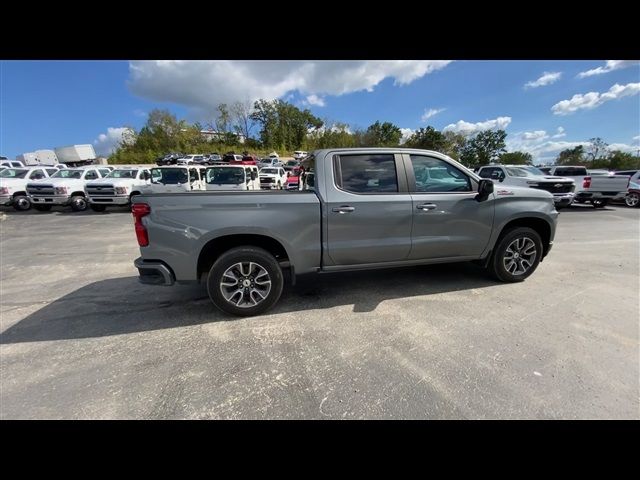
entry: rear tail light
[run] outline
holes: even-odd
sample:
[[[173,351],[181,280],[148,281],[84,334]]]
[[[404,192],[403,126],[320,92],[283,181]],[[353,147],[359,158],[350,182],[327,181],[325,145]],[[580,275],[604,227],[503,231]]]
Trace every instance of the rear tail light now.
[[[583,188],[590,188],[591,182],[591,177],[589,176],[585,176],[583,180]]]
[[[148,246],[149,243],[148,232],[146,228],[142,222],[142,218],[147,215],[149,215],[151,210],[149,205],[145,203],[137,203],[132,206],[132,212],[134,219],[135,231],[137,239],[139,246]]]

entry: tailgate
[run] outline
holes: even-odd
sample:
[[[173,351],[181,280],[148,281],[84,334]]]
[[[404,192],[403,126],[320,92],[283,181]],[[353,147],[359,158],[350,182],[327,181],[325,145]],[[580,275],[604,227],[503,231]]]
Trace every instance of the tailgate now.
[[[595,175],[597,176],[591,176],[591,185],[588,191],[609,192],[620,192],[628,190],[629,177],[623,176]]]

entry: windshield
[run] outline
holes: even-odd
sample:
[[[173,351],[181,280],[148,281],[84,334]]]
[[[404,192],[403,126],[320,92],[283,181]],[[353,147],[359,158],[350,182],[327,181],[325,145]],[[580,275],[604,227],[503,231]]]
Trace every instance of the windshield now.
[[[53,175],[52,174],[52,178],[63,178],[80,179],[82,176],[83,171],[77,170],[64,169],[57,172]]]
[[[157,168],[153,168],[151,171],[151,182],[155,184],[182,184],[188,182],[188,174],[186,169],[174,168],[165,168],[161,169]]]
[[[277,174],[278,172],[278,170],[273,168],[264,168],[260,170],[260,173],[269,174]]]
[[[524,177],[545,176],[544,172],[535,167],[529,166],[524,166],[520,167],[505,167],[507,171],[510,176],[520,177]]]
[[[242,168],[237,168],[223,167],[221,168],[213,168],[207,169],[206,178],[206,183],[211,184],[242,184],[245,180],[245,170]]]
[[[6,168],[0,172],[0,178],[25,178],[26,174],[27,174],[28,170],[24,169]]]
[[[131,178],[135,179],[137,175],[138,170],[115,170],[108,174],[106,178]]]
[[[297,161],[293,160],[287,162],[287,166],[297,166],[299,163]]]

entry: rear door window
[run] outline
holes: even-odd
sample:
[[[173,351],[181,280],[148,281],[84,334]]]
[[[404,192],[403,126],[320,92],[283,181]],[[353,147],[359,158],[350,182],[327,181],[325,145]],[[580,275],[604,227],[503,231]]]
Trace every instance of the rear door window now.
[[[341,155],[335,158],[336,185],[340,188],[348,192],[361,194],[374,193],[391,193],[399,191],[395,159],[393,154],[364,154],[359,155]]]

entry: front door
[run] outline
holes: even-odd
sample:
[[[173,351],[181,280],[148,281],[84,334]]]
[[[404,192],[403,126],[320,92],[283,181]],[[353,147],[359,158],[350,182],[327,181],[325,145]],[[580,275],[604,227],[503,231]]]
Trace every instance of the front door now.
[[[411,242],[412,207],[410,194],[406,190],[406,178],[403,171],[401,155],[374,153],[372,154],[342,155],[333,157],[333,169],[327,173],[328,257],[337,265],[353,265],[399,261],[406,259],[410,252]]]
[[[486,201],[478,202],[475,198],[477,194],[475,184],[467,174],[457,167],[441,159],[424,155],[406,155],[408,166],[409,185],[411,191],[413,215],[412,244],[409,259],[431,259],[453,257],[479,257],[486,247],[492,231],[495,205],[492,195]]]

